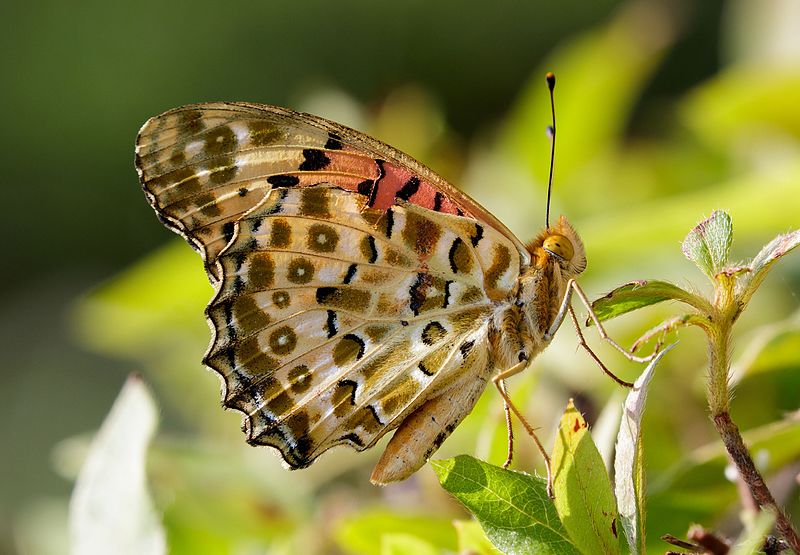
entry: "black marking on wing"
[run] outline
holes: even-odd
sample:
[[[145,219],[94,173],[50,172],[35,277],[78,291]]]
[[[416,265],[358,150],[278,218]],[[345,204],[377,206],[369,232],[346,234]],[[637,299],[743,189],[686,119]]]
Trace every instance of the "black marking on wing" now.
[[[368,242],[370,249],[370,256],[368,260],[369,263],[375,263],[378,257],[378,254],[374,237],[370,235],[368,238]]]
[[[356,445],[360,448],[364,448],[364,443],[362,439],[358,435],[354,433],[349,433],[340,437],[340,441],[350,441]]]
[[[425,274],[419,272],[415,281],[409,289],[409,295],[411,300],[410,307],[415,316],[419,316],[419,310],[425,300],[425,296],[421,288],[425,282]]]
[[[277,187],[291,187],[295,186],[299,184],[299,177],[292,175],[278,174],[267,177],[267,182]]]
[[[317,288],[316,293],[316,300],[318,304],[327,304],[331,297],[335,295],[339,290],[339,288],[335,287],[326,286]]]
[[[235,223],[232,221],[228,221],[223,224],[222,229],[223,236],[226,242],[227,243],[231,243],[230,242],[233,237],[235,229]]]
[[[433,210],[438,212],[441,211],[442,205],[442,203],[444,196],[440,191],[436,191],[434,198],[434,201]]]
[[[483,227],[479,224],[475,224],[476,229],[475,234],[471,238],[471,242],[473,247],[477,247],[478,243],[482,239],[484,235],[484,231]]]
[[[369,200],[367,204],[370,208],[373,206],[376,200],[378,192],[379,191],[382,179],[386,176],[386,172],[384,166],[385,161],[380,159],[375,159],[375,162],[379,169],[379,177],[375,180],[371,191]]]
[[[343,379],[338,382],[337,387],[347,387],[351,388],[350,393],[350,399],[351,405],[356,406],[356,394],[358,386],[357,382],[347,379]]]
[[[236,330],[233,324],[233,300],[229,300],[224,302],[222,306],[224,319],[229,338],[229,342],[234,343],[236,340]]]
[[[460,350],[462,357],[462,358],[466,359],[469,353],[473,347],[474,345],[474,341],[470,340],[465,342],[460,346]]]
[[[394,213],[391,207],[386,210],[386,220],[387,218],[386,227],[386,234],[387,238],[391,238],[394,221]]]
[[[360,360],[364,355],[366,346],[363,339],[357,335],[351,333],[344,335],[342,340],[351,340],[359,345],[359,351],[356,355],[356,360]]]
[[[334,337],[338,332],[338,324],[336,312],[333,310],[327,310],[327,318],[326,325],[327,337],[330,338]]]
[[[420,185],[420,181],[418,177],[412,176],[402,187],[402,188],[395,193],[395,197],[404,200],[408,201],[418,190]]]
[[[453,242],[449,251],[448,257],[451,269],[453,273],[458,273],[458,268],[454,258],[457,251],[463,242],[461,238],[457,237]]]
[[[318,171],[323,169],[329,165],[331,160],[321,149],[308,148],[303,150],[304,161],[299,165],[299,170],[304,171]]]
[[[451,296],[450,288],[453,282],[452,280],[445,281],[443,308],[447,308],[450,302],[450,294]]]
[[[368,197],[371,197],[372,192],[375,186],[375,182],[372,180],[366,180],[361,182],[357,185],[357,189],[358,193]]]
[[[432,376],[436,373],[435,372],[431,372],[424,364],[425,363],[421,362],[418,365],[419,370],[428,376]]]
[[[357,264],[354,263],[349,266],[343,281],[343,284],[350,284],[355,275],[357,270]]]
[[[324,148],[330,150],[341,150],[343,147],[342,143],[342,139],[337,133],[330,131],[329,136]]]
[[[370,404],[365,408],[369,409],[375,419],[379,425],[383,426],[385,424],[381,420],[377,412],[377,410],[374,406]]]

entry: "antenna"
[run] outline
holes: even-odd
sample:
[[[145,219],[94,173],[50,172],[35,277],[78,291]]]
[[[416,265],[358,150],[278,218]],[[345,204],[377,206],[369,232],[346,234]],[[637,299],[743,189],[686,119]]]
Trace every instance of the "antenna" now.
[[[555,74],[549,71],[546,75],[546,79],[549,90],[551,109],[552,121],[552,125],[547,127],[547,133],[551,140],[550,164],[547,194],[546,211],[546,228],[549,229],[549,217],[551,192],[553,179],[554,163],[556,128],[555,117],[554,98]]]

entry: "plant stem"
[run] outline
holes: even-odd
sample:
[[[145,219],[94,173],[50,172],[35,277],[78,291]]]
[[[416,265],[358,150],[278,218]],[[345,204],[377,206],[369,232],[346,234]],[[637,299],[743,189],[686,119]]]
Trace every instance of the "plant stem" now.
[[[713,421],[740,476],[747,485],[754,499],[762,509],[767,508],[776,514],[776,528],[779,533],[796,553],[800,553],[800,537],[785,514],[776,503],[763,478],[753,462],[737,426],[731,419],[727,413],[713,415]]]
[[[714,316],[715,325],[710,326],[707,330],[709,342],[709,402],[713,422],[741,478],[746,484],[759,507],[768,509],[776,514],[776,529],[796,553],[800,553],[800,537],[785,514],[777,505],[763,478],[754,463],[738,428],[731,418],[729,411],[729,385],[728,380],[730,364],[730,340],[733,315],[730,310]]]

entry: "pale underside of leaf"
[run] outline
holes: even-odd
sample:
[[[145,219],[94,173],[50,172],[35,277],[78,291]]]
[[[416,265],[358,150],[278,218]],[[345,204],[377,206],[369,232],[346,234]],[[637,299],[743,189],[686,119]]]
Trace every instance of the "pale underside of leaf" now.
[[[641,422],[644,411],[648,386],[654,374],[655,367],[664,355],[675,346],[673,344],[668,346],[655,357],[636,381],[633,389],[628,395],[624,403],[624,409],[616,446],[615,465],[615,490],[619,515],[631,553],[645,553],[644,514],[644,485],[641,455]]]
[[[704,220],[691,230],[683,242],[682,249],[685,256],[695,263],[707,276],[712,277],[723,269],[727,263],[732,241],[732,224],[730,216],[726,212],[715,210],[710,217]]]

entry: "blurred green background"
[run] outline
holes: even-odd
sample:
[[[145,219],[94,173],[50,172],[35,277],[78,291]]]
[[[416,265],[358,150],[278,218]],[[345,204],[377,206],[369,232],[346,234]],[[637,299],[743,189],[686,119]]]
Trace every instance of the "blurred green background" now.
[[[6,26],[0,39],[5,115],[0,141],[7,209],[0,221],[7,244],[0,270],[3,368],[0,372],[0,553],[59,554],[67,549],[67,500],[91,434],[97,430],[129,372],[140,372],[152,386],[162,422],[148,461],[150,484],[173,553],[379,553],[408,544],[434,553],[471,546],[466,516],[439,488],[429,467],[402,484],[378,490],[366,480],[381,448],[362,454],[336,448],[307,471],[287,473],[272,451],[244,446],[236,414],[220,411],[217,379],[199,364],[210,335],[201,312],[212,293],[196,254],[159,224],[140,191],[133,165],[133,140],[146,118],[182,104],[215,100],[244,100],[283,105],[342,121],[405,150],[463,188],[527,240],[542,226],[549,147],[544,128],[549,122],[544,72],[557,72],[558,137],[553,212],[567,214],[582,235],[590,261],[582,284],[593,298],[630,279],[660,278],[704,288],[701,275],[680,253],[679,243],[692,225],[718,207],[731,213],[735,225],[734,258],[750,258],[773,236],[800,226],[800,2],[788,0],[589,2],[359,1],[112,3],[90,0],[76,4],[49,0],[0,6]],[[658,371],[643,429],[651,500],[648,525],[654,550],[663,532],[681,536],[694,521],[734,534],[738,528],[736,487],[723,476],[725,461],[704,409],[704,342],[690,329]],[[800,515],[796,478],[800,468],[800,254],[778,263],[738,325],[734,354],[737,388],[732,415],[755,442],[780,501]],[[569,396],[602,436],[603,415],[614,411],[622,394],[576,347],[575,333],[566,325],[546,354],[511,384],[515,398],[550,437]],[[505,437],[500,400],[491,390],[439,454],[468,452],[499,464],[504,457]],[[625,344],[676,309],[665,305],[614,322],[610,330]],[[589,334],[592,342],[612,369],[629,378],[639,372]],[[520,433],[516,468],[531,471],[541,462]]]

